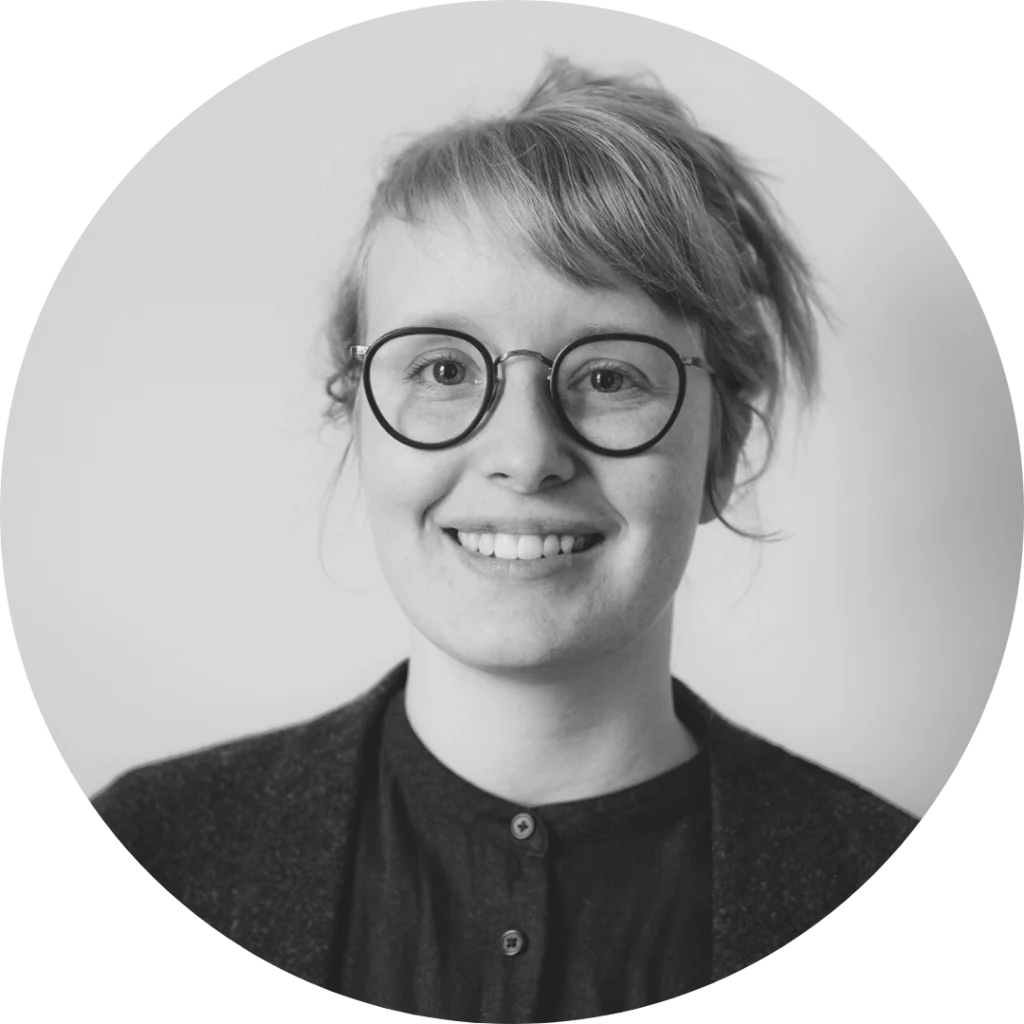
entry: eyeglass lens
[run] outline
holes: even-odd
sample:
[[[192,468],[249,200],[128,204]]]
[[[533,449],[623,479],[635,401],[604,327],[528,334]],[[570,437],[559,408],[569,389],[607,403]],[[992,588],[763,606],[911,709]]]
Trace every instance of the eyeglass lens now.
[[[682,382],[679,369],[669,354],[654,344],[630,339],[591,340],[571,349],[560,362],[554,383],[558,399],[569,422],[588,441],[601,448],[626,451],[655,438],[673,416]],[[390,338],[376,351],[368,369],[368,382],[381,414],[395,431],[411,441],[433,445],[456,439],[470,427],[488,400],[488,378],[484,355],[468,341],[454,336],[407,335]]]

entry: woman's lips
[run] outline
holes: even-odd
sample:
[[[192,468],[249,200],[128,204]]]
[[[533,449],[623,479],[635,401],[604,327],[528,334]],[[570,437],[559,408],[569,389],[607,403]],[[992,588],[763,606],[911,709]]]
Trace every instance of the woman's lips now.
[[[570,553],[577,555],[589,550],[604,541],[604,534],[587,534],[581,548],[573,547],[571,552],[558,551],[550,555],[542,555],[541,558],[560,558]],[[461,547],[472,554],[480,554],[479,552],[467,547],[459,539],[459,531],[451,526],[441,526],[442,531]],[[503,561],[540,561],[535,558],[526,558],[516,559],[508,558]],[[481,558],[500,558],[501,556],[496,554],[488,555],[481,554]]]
[[[562,552],[560,543],[558,553],[529,557],[536,548],[536,543],[527,540],[525,545],[526,557],[519,557],[519,546],[524,538],[539,538],[539,535],[481,535],[482,537],[495,536],[495,545],[499,544],[498,538],[504,537],[509,539],[500,541],[502,554],[497,551],[487,554],[489,545],[485,540],[483,550],[475,549],[460,542],[458,531],[443,528],[442,532],[462,564],[486,578],[507,581],[525,581],[545,578],[576,568],[581,568],[592,562],[593,553],[599,550],[604,538],[602,534],[592,534],[580,539],[580,546],[576,550],[576,538],[573,538],[573,550]],[[513,541],[517,547],[515,557],[509,557]]]

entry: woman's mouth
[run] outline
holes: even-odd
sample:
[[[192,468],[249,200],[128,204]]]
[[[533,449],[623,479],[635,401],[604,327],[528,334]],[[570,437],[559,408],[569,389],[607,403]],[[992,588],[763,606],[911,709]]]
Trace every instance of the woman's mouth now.
[[[443,531],[465,549],[479,555],[498,559],[532,561],[582,552],[603,541],[603,534],[565,535],[516,534],[484,532],[470,532],[447,528]]]

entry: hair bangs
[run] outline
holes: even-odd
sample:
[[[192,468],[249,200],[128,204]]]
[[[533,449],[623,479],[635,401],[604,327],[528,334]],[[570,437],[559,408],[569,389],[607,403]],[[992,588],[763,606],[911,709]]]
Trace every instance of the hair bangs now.
[[[661,151],[637,128],[584,108],[557,111],[559,116],[505,119],[467,125],[430,136],[403,153],[384,180],[374,203],[374,222],[390,216],[411,223],[421,223],[442,210],[463,218],[479,217],[552,270],[584,288],[636,286],[668,313],[707,321],[722,314],[713,291],[706,282],[720,279],[729,256],[716,225],[702,205],[698,192],[670,153]]]

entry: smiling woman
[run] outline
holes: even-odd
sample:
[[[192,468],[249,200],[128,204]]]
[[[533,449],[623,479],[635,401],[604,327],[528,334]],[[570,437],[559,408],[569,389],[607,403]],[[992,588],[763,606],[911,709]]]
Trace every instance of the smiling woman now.
[[[395,1010],[460,1020],[527,1021],[574,1019],[644,1006],[700,987],[770,953],[834,909],[879,867],[913,828],[914,818],[864,789],[728,723],[671,675],[672,608],[700,524],[725,517],[748,435],[756,422],[772,443],[786,374],[813,397],[818,370],[812,277],[750,168],[652,80],[597,74],[556,59],[515,112],[429,133],[402,150],[385,172],[332,318],[329,418],[347,423],[383,574],[412,627],[411,656],[364,696],[315,721],[132,771],[95,798],[100,814],[147,869],[200,916],[256,954],[314,983]]]

